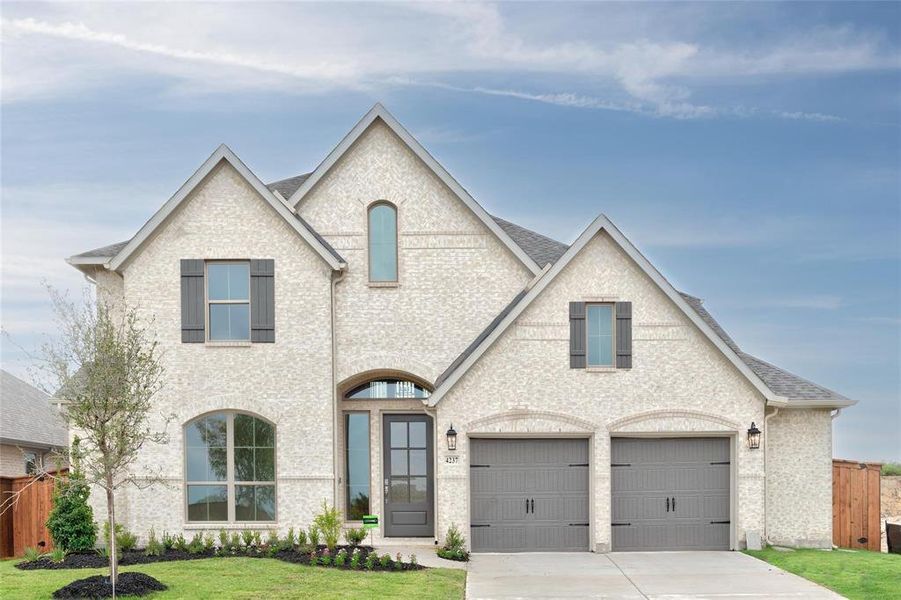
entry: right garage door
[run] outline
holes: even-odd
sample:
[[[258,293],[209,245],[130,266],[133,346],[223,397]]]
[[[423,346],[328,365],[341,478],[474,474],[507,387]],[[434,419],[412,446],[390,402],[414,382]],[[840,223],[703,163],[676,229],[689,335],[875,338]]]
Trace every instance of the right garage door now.
[[[612,496],[612,547],[614,551],[688,550],[728,550],[730,546],[730,447],[728,438],[613,438],[611,446]]]

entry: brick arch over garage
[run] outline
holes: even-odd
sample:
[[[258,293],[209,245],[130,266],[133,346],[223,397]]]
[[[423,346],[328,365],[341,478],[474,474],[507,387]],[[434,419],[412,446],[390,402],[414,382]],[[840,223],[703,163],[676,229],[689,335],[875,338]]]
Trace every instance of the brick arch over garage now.
[[[737,432],[741,430],[740,424],[723,416],[703,411],[662,409],[642,412],[623,417],[607,424],[607,430],[611,433],[642,432],[662,432],[719,431]]]
[[[596,423],[567,414],[547,411],[524,409],[515,409],[482,417],[466,423],[465,432],[476,432],[511,431],[527,433],[549,433],[556,432],[579,433],[592,433],[599,428]]]

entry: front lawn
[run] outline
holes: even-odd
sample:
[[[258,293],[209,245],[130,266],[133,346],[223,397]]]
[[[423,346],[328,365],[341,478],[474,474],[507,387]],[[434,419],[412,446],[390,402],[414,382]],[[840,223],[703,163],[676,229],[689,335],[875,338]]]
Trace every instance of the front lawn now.
[[[402,598],[463,599],[466,572],[452,569],[430,569],[400,572],[372,572],[343,570],[294,564],[272,559],[235,557],[158,563],[123,567],[121,571],[140,571],[156,578],[170,588],[150,596],[153,600],[167,598],[292,598]],[[99,569],[36,570],[25,571],[14,568],[17,559],[0,561],[0,598],[35,599],[49,599],[53,591],[75,580],[106,572]]]
[[[815,582],[851,599],[879,599],[901,598],[901,555],[884,554],[868,551],[853,551],[839,550],[827,551],[812,549],[781,551],[769,547],[761,551],[746,551],[747,554]]]

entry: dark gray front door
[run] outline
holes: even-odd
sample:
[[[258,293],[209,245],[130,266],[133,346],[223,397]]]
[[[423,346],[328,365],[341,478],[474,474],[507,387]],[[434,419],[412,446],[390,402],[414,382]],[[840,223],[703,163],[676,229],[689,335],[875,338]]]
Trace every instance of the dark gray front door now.
[[[611,442],[612,498],[612,547],[614,551],[646,550],[728,550],[730,546],[730,443],[728,438],[669,438],[663,439],[613,438]]]
[[[383,446],[385,513],[385,535],[392,537],[434,537],[433,498],[433,442],[431,417],[423,415],[385,415],[383,424],[384,440]]]
[[[473,551],[587,551],[589,547],[589,531],[588,470],[589,458],[588,441],[583,439],[474,439],[470,441],[471,539]]]

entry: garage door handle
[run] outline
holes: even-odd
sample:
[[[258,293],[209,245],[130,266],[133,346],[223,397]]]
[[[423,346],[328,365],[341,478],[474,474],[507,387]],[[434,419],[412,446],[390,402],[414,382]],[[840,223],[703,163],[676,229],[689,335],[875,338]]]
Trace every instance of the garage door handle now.
[[[529,512],[529,499],[525,499],[525,506],[526,514],[530,513]]]
[[[672,500],[672,508],[673,512],[676,512],[676,504],[675,497],[673,497]]]
[[[532,499],[531,502],[531,511],[533,515],[534,513],[534,499]]]
[[[668,496],[666,499],[666,512],[669,512],[670,508],[670,500]]]

